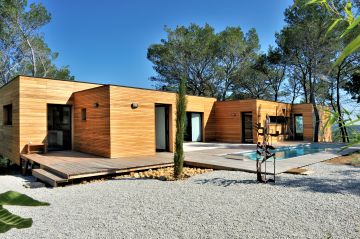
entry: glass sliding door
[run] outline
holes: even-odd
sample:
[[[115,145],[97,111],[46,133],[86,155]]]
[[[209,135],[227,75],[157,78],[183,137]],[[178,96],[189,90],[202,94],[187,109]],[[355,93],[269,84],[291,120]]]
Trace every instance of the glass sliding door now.
[[[202,122],[202,113],[198,112],[187,112],[186,115],[185,129],[184,138],[185,141],[197,142],[201,142],[202,140],[202,127],[203,129]]]
[[[200,113],[192,113],[191,116],[191,125],[192,130],[191,141],[195,142],[199,142],[202,141],[201,132],[202,128],[202,124],[201,115]]]
[[[300,114],[296,115],[294,115],[295,136],[295,140],[303,140],[303,133],[304,129],[303,120],[303,116]]]
[[[67,105],[58,105],[48,104],[48,119],[47,127],[48,129],[47,138],[48,150],[71,150],[72,146],[71,121],[71,106]]]
[[[242,114],[242,142],[245,143],[253,143],[253,128],[252,117],[252,113],[250,112],[245,112],[243,113]]]
[[[156,145],[156,150],[159,151],[169,151],[169,124],[168,107],[165,105],[156,105],[155,110],[155,125]]]

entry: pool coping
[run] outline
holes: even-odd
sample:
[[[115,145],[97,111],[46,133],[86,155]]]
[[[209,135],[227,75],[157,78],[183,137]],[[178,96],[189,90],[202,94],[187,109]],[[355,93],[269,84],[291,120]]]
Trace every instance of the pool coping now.
[[[227,152],[223,153],[224,149],[212,149],[210,150],[203,150],[197,151],[185,152],[185,164],[189,166],[202,167],[215,169],[222,170],[231,170],[248,172],[252,173],[256,173],[256,167],[255,160],[242,160],[225,158],[224,156],[230,153],[239,152],[235,149],[231,149]],[[332,146],[328,151],[324,151],[311,154],[308,154],[283,160],[276,160],[276,165],[275,174],[283,173],[291,169],[295,168],[299,168],[311,165],[317,163],[325,161],[337,157],[349,154],[356,151],[360,151],[360,145],[356,146],[350,147],[342,151],[339,151],[343,145],[341,144],[326,144]],[[266,172],[269,174],[273,174],[272,162],[268,162],[267,165],[268,166]],[[241,151],[241,153],[248,152],[254,150],[247,150],[245,151]],[[220,154],[215,152],[220,151]],[[254,145],[255,150],[256,145]]]

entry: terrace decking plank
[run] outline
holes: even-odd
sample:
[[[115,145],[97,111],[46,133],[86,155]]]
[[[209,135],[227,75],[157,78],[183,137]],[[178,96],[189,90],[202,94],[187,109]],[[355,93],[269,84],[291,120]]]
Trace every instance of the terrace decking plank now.
[[[155,155],[137,157],[115,158],[113,159],[100,157],[73,151],[58,151],[56,152],[50,152],[46,154],[25,154],[21,155],[23,158],[38,164],[43,168],[47,169],[62,176],[68,176],[65,178],[71,179],[89,177],[94,176],[127,172],[146,169],[163,167],[172,165],[172,153],[159,153]]]

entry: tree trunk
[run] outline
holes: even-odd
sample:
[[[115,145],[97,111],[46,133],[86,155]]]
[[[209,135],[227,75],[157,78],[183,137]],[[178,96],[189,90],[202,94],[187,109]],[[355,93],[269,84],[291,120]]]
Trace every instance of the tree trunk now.
[[[337,111],[339,116],[338,121],[338,125],[340,129],[341,132],[342,142],[347,143],[345,142],[349,142],[349,141],[346,128],[344,122],[341,109],[340,98],[340,77],[340,70],[338,70],[338,72],[336,82],[336,101]]]
[[[174,166],[174,176],[175,178],[179,178],[181,176],[183,168],[184,158],[183,146],[185,126],[186,110],[186,81],[184,77],[181,77],[180,80],[177,98],[176,105],[176,136],[175,143]]]
[[[314,133],[314,137],[313,135],[314,142],[318,142],[319,140],[319,133],[320,119],[318,109],[316,103],[314,102],[316,101],[312,102],[313,107],[315,116],[315,120]]]
[[[314,142],[318,142],[319,140],[319,135],[320,119],[319,112],[316,104],[315,95],[312,79],[313,78],[311,68],[309,71],[309,80],[310,98],[310,102],[313,106],[313,108],[315,116],[315,120],[314,131],[313,140]]]
[[[275,91],[274,100],[276,102],[277,102],[278,96],[278,91]]]
[[[28,36],[27,36],[25,32],[22,28],[18,20],[17,23],[17,24],[22,35],[26,43],[30,49],[31,53],[31,59],[33,67],[32,68],[32,76],[36,76],[37,73],[36,60],[35,52],[31,43]]]

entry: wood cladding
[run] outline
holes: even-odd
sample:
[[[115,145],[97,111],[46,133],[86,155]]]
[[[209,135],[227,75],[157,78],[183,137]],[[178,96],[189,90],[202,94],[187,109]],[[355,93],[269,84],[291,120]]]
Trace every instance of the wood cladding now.
[[[65,81],[19,76],[19,87],[17,91],[19,94],[19,126],[20,133],[19,140],[17,143],[17,157],[13,158],[19,164],[20,152],[24,153],[26,148],[26,144],[30,142],[37,144],[46,143],[47,135],[47,104],[64,104],[73,105],[73,101],[72,94],[75,92],[100,86],[96,84],[75,82],[73,81]]]
[[[9,83],[1,88],[0,89],[0,155],[10,159],[15,162],[19,162],[19,136],[20,138],[19,129],[20,124],[19,121],[19,78],[16,78]],[[11,105],[12,111],[12,125],[5,125],[3,114],[4,116],[4,105]]]
[[[174,148],[174,141],[176,130],[176,94],[173,93],[121,87],[114,86],[110,86],[110,105],[111,109],[110,113],[111,131],[111,157],[121,157],[147,155],[154,155],[156,146],[155,137],[155,104],[164,104],[169,106],[169,141],[170,151],[173,152]],[[191,96],[187,96],[187,111],[198,112],[203,113],[203,141],[208,141],[213,139],[215,135],[215,122],[209,119],[213,113],[214,98],[210,98]],[[138,104],[138,108],[134,109],[130,107],[132,103]]]
[[[251,112],[253,116],[253,123],[255,119],[253,115],[256,115],[256,100],[234,100],[236,101],[231,101],[215,102],[215,110],[216,132],[216,140],[224,142],[231,142],[242,143],[242,126],[241,128],[242,123],[241,114],[245,112]],[[256,143],[256,131],[254,128],[253,135]]]
[[[111,157],[110,140],[110,101],[109,86],[102,86],[74,93],[74,107],[73,111],[74,117],[74,138],[73,136],[74,142],[73,146],[74,150],[88,153],[105,157]],[[84,109],[86,112],[86,118],[83,119],[83,115]]]
[[[314,117],[313,112],[313,108],[312,104],[295,104],[297,105],[293,105],[293,109],[292,113],[295,114],[301,114],[303,117],[303,136],[305,141],[313,141]]]
[[[235,142],[239,143],[243,142],[242,135],[242,113],[251,112],[252,114],[253,125],[259,123],[264,127],[266,116],[281,116],[288,117],[288,125],[285,127],[280,124],[269,124],[270,133],[275,136],[270,136],[270,142],[277,142],[292,139],[292,134],[294,133],[294,129],[290,127],[293,123],[292,121],[294,114],[299,114],[303,115],[304,131],[304,141],[313,141],[313,106],[310,104],[294,104],[294,105],[283,103],[262,100],[254,99],[249,100],[240,100],[219,102],[215,102],[216,136],[216,140],[226,142]],[[328,142],[331,141],[331,128],[327,128],[324,134],[319,140]],[[257,138],[257,133],[255,127],[253,130],[253,142],[261,141],[262,137]],[[326,121],[328,115],[324,113],[325,112],[320,106],[321,117],[322,115],[321,122]]]
[[[47,140],[47,104],[53,104],[72,105],[72,142],[74,150],[111,158],[149,155],[154,155],[156,146],[155,137],[155,104],[164,104],[169,106],[169,141],[170,151],[174,152],[174,142],[176,130],[176,94],[167,92],[116,86],[28,77],[20,76],[0,89],[0,154],[19,164],[20,153],[26,153],[26,145],[30,142],[34,144],[44,144]],[[203,113],[203,141],[213,141],[242,143],[242,113],[251,111],[253,118],[253,124],[260,122],[263,126],[266,115],[284,115],[291,118],[295,114],[302,114],[304,121],[304,140],[313,141],[313,109],[311,104],[299,104],[293,105],[260,100],[243,100],[219,102],[214,98],[187,96],[187,111]],[[3,112],[3,106],[12,104],[12,125],[4,125]],[[329,128],[321,137],[322,142],[331,140],[331,129]],[[321,120],[322,125],[326,120],[327,116],[324,110],[320,108]],[[285,140],[286,136],[272,137],[273,142]],[[271,125],[271,132],[281,131],[278,125]],[[254,142],[262,139],[257,139],[256,129],[253,129]],[[86,120],[82,119],[82,110],[86,108]],[[132,102],[139,106],[135,108],[131,107]]]

